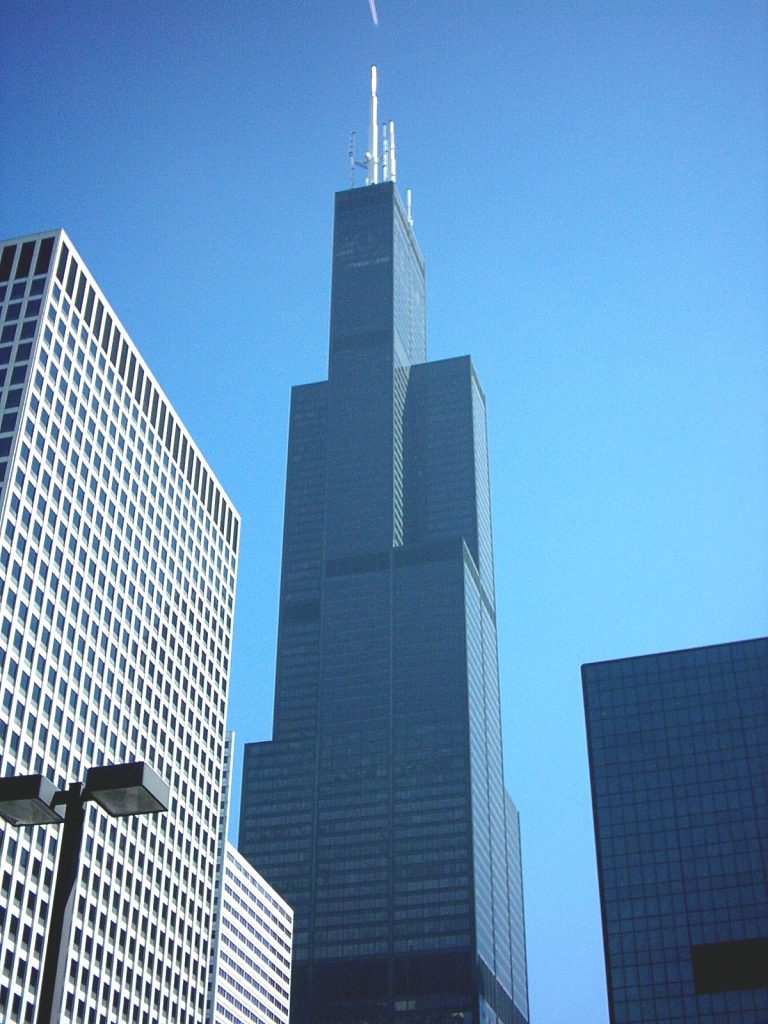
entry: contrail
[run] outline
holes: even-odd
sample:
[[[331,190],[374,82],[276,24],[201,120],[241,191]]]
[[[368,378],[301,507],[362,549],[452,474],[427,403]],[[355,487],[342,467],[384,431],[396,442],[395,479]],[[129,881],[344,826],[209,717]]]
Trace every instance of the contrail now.
[[[374,23],[378,28],[378,18],[376,6],[376,0],[369,0],[369,6],[371,14]]]

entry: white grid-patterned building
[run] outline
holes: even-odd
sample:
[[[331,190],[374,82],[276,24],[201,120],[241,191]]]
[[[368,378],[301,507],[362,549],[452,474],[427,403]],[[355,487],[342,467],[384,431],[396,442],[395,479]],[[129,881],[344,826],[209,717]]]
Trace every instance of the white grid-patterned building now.
[[[209,990],[208,1024],[288,1024],[293,925],[293,911],[287,904],[226,838],[229,810],[229,798],[234,746],[234,732],[227,735],[225,759],[225,794],[221,813],[220,856],[216,893],[213,954]]]
[[[62,231],[10,241],[0,248],[0,775],[42,773],[58,786],[82,778],[90,765],[146,760],[171,787],[171,808],[167,814],[114,820],[89,803],[62,1024],[199,1024],[205,1019],[239,528],[239,516],[67,237]],[[59,838],[57,827],[20,828],[0,827],[0,1015],[5,1024],[32,1023]]]

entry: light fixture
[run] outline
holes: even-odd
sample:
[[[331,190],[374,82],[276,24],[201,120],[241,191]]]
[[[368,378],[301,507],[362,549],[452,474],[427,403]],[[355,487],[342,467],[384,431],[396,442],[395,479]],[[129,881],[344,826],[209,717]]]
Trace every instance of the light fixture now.
[[[85,779],[84,799],[96,801],[110,816],[117,817],[159,812],[168,810],[170,794],[169,786],[144,762],[135,762],[126,764],[101,766],[88,769]]]
[[[46,778],[41,775],[29,775],[27,776],[13,776],[0,779],[0,817],[11,824],[17,826],[60,823],[65,819],[52,804],[58,793],[56,787]]]

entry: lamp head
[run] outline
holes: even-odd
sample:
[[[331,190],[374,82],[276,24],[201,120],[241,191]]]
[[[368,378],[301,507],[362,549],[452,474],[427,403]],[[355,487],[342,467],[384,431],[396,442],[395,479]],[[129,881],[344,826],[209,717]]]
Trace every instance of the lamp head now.
[[[59,823],[63,822],[63,816],[52,804],[59,792],[51,782],[40,774],[39,775],[13,776],[0,779],[0,817],[11,824],[18,826]]]
[[[84,800],[93,800],[112,816],[117,817],[168,811],[170,792],[168,785],[144,761],[118,765],[108,765],[91,768],[86,772]]]

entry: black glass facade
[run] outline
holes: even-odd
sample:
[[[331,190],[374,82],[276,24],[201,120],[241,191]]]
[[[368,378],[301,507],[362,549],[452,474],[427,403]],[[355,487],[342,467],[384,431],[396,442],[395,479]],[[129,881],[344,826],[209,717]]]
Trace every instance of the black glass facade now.
[[[583,666],[583,675],[611,1021],[615,1024],[764,1024],[768,1019],[768,640],[761,639]]]
[[[528,1019],[518,816],[503,783],[485,402],[469,357],[426,363],[425,267],[394,186],[389,182],[336,195],[328,380],[293,389],[288,462],[273,741],[246,746],[239,848],[295,909],[292,1021],[296,1024],[444,1024],[520,1024]]]

